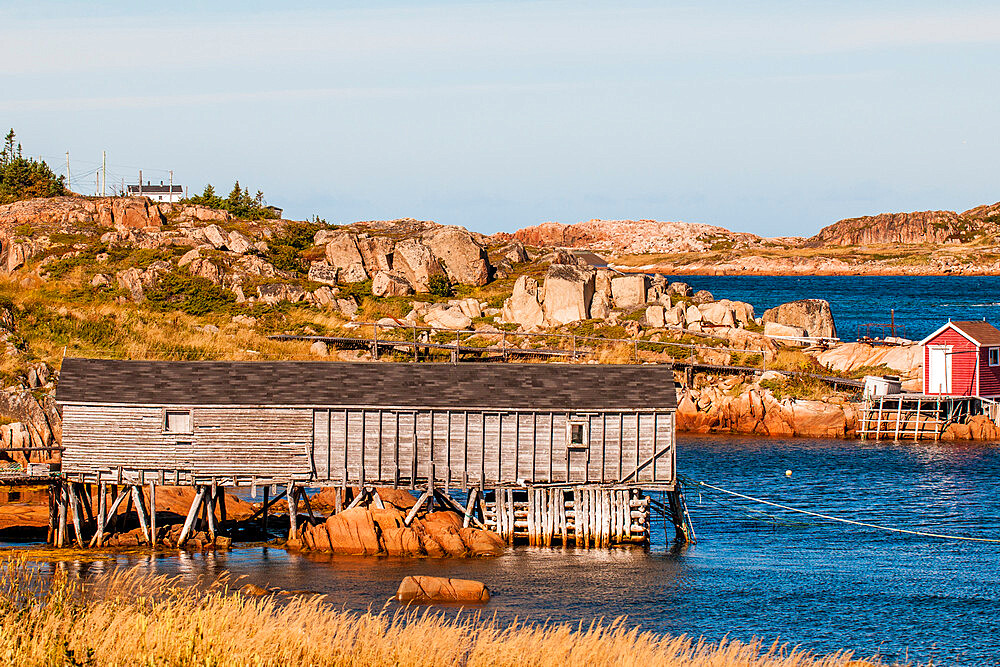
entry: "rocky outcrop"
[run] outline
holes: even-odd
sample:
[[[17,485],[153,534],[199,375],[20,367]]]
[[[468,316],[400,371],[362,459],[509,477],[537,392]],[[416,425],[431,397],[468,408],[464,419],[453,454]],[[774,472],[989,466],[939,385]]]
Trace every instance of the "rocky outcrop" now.
[[[551,326],[558,326],[588,319],[591,300],[594,294],[595,274],[593,270],[571,265],[554,264],[549,266],[545,280],[544,299],[542,305],[545,322]]]
[[[454,579],[430,576],[407,576],[400,583],[395,598],[399,602],[423,604],[439,602],[450,603],[485,603],[489,601],[490,594],[486,586],[482,583],[474,580]]]
[[[811,400],[777,399],[770,390],[757,385],[745,386],[737,395],[732,395],[733,390],[739,387],[740,379],[732,378],[709,387],[678,390],[677,430],[698,433],[724,432],[773,436],[835,437],[840,438],[853,436],[856,430],[858,411],[854,405],[840,398],[833,398],[825,401]]]
[[[303,525],[300,545],[311,550],[332,552],[338,554],[358,556],[383,555],[413,557],[474,557],[495,556],[503,553],[504,543],[500,537],[491,532],[474,528],[462,528],[462,518],[454,512],[438,511],[414,519],[409,526],[404,525],[405,513],[391,502],[385,502],[385,509],[357,507],[344,510],[330,517],[324,523]]]
[[[383,297],[405,296],[412,293],[413,289],[410,283],[402,272],[388,271],[379,271],[374,276],[371,289],[374,296]]]
[[[487,284],[490,278],[490,263],[484,246],[475,240],[467,230],[459,227],[443,227],[424,234],[421,240],[441,262],[450,280],[457,283],[479,286]]]
[[[633,309],[645,304],[647,299],[648,278],[642,274],[633,274],[614,277],[610,281],[612,299],[615,307],[621,309]]]
[[[630,254],[681,252],[697,252],[709,250],[716,244],[723,243],[728,247],[756,247],[765,240],[757,235],[729,231],[721,227],[697,223],[665,222],[650,220],[595,220],[569,225],[551,222],[518,230],[514,235],[515,239],[529,246],[583,247]]]
[[[340,279],[344,282],[352,283],[367,280],[368,274],[365,269],[363,259],[353,236],[343,232],[329,235],[325,247],[325,254],[327,263],[338,270]]]
[[[429,292],[431,279],[437,276],[447,277],[440,263],[430,248],[415,239],[407,239],[396,244],[393,255],[393,265],[396,270],[402,273],[417,292]]]
[[[961,214],[951,211],[928,211],[905,213],[888,213],[841,220],[826,227],[806,241],[808,246],[907,244],[939,244],[968,242],[989,231],[995,231],[996,224],[983,225],[980,220],[988,215],[989,207],[981,207]]]
[[[765,324],[771,322],[803,329],[808,337],[833,338],[837,336],[836,328],[829,302],[821,299],[804,299],[783,304],[775,308],[766,310],[762,316],[762,320]]]
[[[502,319],[506,322],[519,324],[522,329],[528,330],[539,327],[543,324],[545,317],[540,301],[541,294],[536,280],[526,275],[521,275],[514,284],[512,295],[504,301],[502,311]]]

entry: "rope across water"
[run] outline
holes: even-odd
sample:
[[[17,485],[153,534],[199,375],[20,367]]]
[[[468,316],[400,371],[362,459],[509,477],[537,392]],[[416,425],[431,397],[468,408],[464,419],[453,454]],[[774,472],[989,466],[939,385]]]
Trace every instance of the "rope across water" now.
[[[692,486],[706,488],[746,500],[789,511],[835,522],[893,532],[940,539],[974,542],[1000,544],[1000,539],[976,537],[961,536],[905,529],[859,521],[852,520],[793,507],[744,494],[700,481],[681,476],[681,481]]]

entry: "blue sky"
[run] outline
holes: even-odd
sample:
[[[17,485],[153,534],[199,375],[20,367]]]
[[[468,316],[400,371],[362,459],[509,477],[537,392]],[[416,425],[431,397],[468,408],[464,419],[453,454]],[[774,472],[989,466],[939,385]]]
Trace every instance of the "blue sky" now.
[[[334,223],[413,216],[491,233],[549,221],[569,223],[595,218],[647,218],[707,223],[768,235],[808,235],[837,219],[876,212],[966,208],[1000,200],[1000,6],[995,3],[869,2],[216,2],[128,3],[7,0],[0,9],[0,126],[14,127],[26,148],[62,170],[69,150],[76,190],[93,192],[93,170],[107,150],[111,184],[135,179],[138,167],[155,183],[174,170],[175,181],[199,190],[209,181],[225,192],[237,178],[300,220],[315,213]]]

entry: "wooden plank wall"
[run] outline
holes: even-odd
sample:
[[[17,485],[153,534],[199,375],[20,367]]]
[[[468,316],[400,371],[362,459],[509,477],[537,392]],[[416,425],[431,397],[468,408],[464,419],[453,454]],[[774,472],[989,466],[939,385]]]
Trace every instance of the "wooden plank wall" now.
[[[638,465],[653,457],[654,451],[664,453],[626,481],[633,483],[670,483],[674,482],[673,421],[672,413],[604,413],[581,415],[547,412],[411,411],[345,409],[316,409],[314,420],[313,466],[317,480],[353,484],[415,484],[432,478],[449,487],[527,483],[614,483],[627,477]],[[584,450],[571,450],[567,444],[567,419],[587,421],[590,445]]]
[[[130,470],[191,472],[200,477],[255,476],[280,479],[307,478],[311,475],[309,453],[313,414],[311,409],[247,408],[216,408],[192,407],[193,433],[189,435],[163,433],[163,407],[113,407],[65,405],[63,409],[63,440],[62,471],[68,474],[92,474],[122,467]]]

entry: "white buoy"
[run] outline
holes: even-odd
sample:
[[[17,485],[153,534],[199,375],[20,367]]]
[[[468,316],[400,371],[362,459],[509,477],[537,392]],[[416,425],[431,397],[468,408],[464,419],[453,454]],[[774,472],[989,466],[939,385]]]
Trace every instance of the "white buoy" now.
[[[787,477],[791,477],[792,475],[792,470],[789,469],[785,471],[785,476]]]

